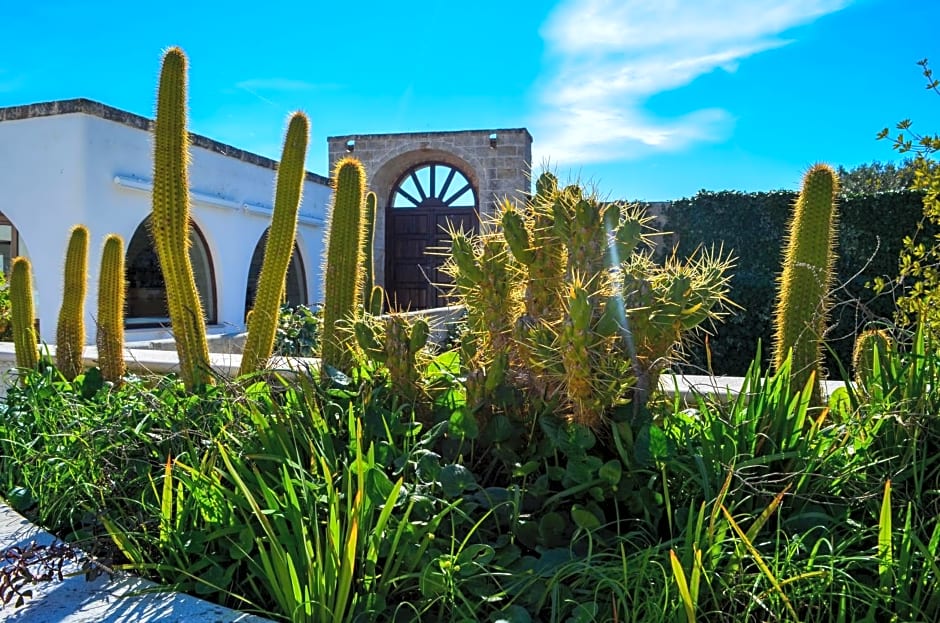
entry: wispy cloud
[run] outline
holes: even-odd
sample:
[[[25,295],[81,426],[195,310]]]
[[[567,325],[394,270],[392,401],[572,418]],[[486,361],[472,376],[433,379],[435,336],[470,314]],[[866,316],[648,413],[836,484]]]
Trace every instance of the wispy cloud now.
[[[542,35],[547,45],[546,71],[539,94],[539,112],[533,121],[539,154],[565,164],[587,163],[640,156],[654,150],[678,150],[696,142],[721,140],[731,134],[733,115],[721,109],[693,109],[678,118],[656,118],[643,109],[646,101],[652,95],[687,85],[698,77],[718,69],[734,72],[740,61],[755,54],[791,43],[780,35],[793,27],[811,22],[850,4],[851,0],[615,0],[564,0],[543,24]]]
[[[239,82],[234,85],[238,88],[250,91],[268,91],[289,92],[323,90],[331,90],[339,88],[339,85],[330,83],[315,83],[301,80],[276,77],[271,78],[262,78],[250,79]]]
[[[340,89],[341,85],[333,83],[317,83],[294,79],[274,77],[243,80],[235,84],[236,89],[242,90],[254,96],[267,104],[277,107],[283,106],[274,99],[279,95],[288,93],[293,94],[298,93]]]

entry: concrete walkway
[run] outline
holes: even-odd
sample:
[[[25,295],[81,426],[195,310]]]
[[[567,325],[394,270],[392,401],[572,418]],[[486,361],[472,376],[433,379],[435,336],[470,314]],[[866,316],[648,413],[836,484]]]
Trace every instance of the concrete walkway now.
[[[11,603],[0,607],[0,622],[41,623],[271,623],[268,619],[241,613],[186,595],[168,592],[139,594],[158,585],[151,582],[130,576],[111,579],[105,574],[88,582],[75,563],[65,563],[63,574],[78,573],[61,581],[53,580],[28,587],[34,595],[18,608]],[[53,536],[37,528],[6,505],[0,503],[0,552],[14,546],[27,547],[32,541],[43,546],[54,542]],[[8,561],[0,561],[0,566],[8,565]]]

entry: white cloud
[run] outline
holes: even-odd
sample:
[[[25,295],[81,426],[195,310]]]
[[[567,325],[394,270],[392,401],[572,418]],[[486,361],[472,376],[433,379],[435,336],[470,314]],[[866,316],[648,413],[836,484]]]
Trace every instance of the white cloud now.
[[[535,145],[541,157],[568,164],[595,162],[638,156],[656,150],[676,150],[697,142],[721,140],[729,134],[734,121],[730,113],[719,109],[693,110],[678,118],[656,119],[642,109],[649,96],[687,85],[698,77],[718,69],[733,73],[742,59],[790,43],[779,36],[787,30],[848,6],[850,0],[564,0],[551,14],[541,30],[547,46],[547,65],[552,66],[539,93],[539,113],[532,124],[539,139]]]
[[[250,92],[261,91],[269,91],[290,92],[332,89],[338,88],[338,85],[328,84],[319,84],[301,80],[273,77],[275,78],[259,78],[246,80],[236,83],[236,87]]]

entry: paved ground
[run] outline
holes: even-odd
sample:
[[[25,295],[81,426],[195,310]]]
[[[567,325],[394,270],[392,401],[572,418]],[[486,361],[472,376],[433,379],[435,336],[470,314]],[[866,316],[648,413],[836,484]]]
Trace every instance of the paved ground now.
[[[157,585],[147,581],[131,577],[109,579],[105,574],[92,581],[86,581],[85,576],[80,573],[61,582],[40,583],[32,587],[34,595],[21,606],[8,605],[0,607],[0,622],[35,623],[183,623],[271,623],[266,619],[244,614],[185,595],[163,592],[140,594],[143,590],[152,589]],[[53,537],[32,525],[6,505],[0,504],[0,551],[16,546],[25,547],[34,541],[46,545],[53,542]],[[75,565],[66,565],[65,573],[80,571]]]

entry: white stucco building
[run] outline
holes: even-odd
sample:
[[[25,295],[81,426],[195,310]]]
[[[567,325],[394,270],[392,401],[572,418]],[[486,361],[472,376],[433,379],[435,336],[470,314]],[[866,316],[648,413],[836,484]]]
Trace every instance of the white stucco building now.
[[[62,290],[64,256],[71,226],[80,222],[90,229],[89,274],[86,304],[86,330],[89,342],[95,340],[94,321],[101,246],[107,233],[119,233],[125,240],[128,284],[126,340],[135,341],[168,337],[162,280],[144,223],[151,212],[152,145],[151,120],[85,99],[0,108],[0,255],[6,271],[12,256],[25,255],[32,262],[36,313],[42,341],[53,343]],[[192,136],[190,179],[194,232],[192,258],[211,333],[227,333],[242,330],[259,269],[263,238],[270,224],[276,162],[197,135]],[[298,304],[319,300],[319,266],[321,262],[325,213],[331,194],[328,178],[308,172],[304,186],[295,253],[288,281],[288,299]]]
[[[90,230],[86,324],[87,340],[93,343],[101,246],[106,235],[117,232],[125,240],[127,277],[126,340],[138,342],[170,337],[163,280],[146,225],[151,210],[152,120],[83,98],[0,108],[0,268],[7,272],[11,258],[20,254],[31,259],[36,312],[42,342],[53,343],[62,294],[64,258],[71,226],[82,223]],[[448,228],[478,229],[502,198],[523,199],[528,193],[532,137],[525,128],[337,136],[327,139],[331,167],[345,154],[361,159],[378,200],[374,249],[376,282],[385,286],[392,305],[400,309],[419,309],[447,304],[442,248],[449,246]],[[191,256],[210,334],[241,332],[247,310],[251,307],[273,203],[276,161],[193,134],[189,172],[193,230]],[[327,177],[306,173],[295,251],[287,281],[288,303],[316,304],[322,301],[321,267],[328,207],[332,191]]]

